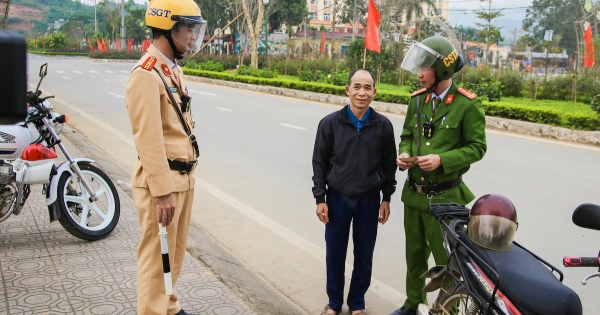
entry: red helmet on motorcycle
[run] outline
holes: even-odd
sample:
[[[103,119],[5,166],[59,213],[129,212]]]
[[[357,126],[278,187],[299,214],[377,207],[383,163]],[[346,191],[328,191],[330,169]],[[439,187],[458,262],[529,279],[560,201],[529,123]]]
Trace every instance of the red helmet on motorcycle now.
[[[481,197],[475,202],[470,212],[468,226],[468,235],[470,239],[478,245],[489,249],[503,251],[508,250],[512,244],[518,224],[516,210],[512,202],[507,198],[498,194],[489,194]]]

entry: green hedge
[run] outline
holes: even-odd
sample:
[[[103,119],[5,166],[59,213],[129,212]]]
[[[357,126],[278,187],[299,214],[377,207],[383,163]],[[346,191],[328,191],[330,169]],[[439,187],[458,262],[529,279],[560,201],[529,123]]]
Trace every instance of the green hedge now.
[[[565,114],[563,118],[567,128],[578,130],[586,130],[590,131],[597,130],[600,126],[600,117],[597,115],[593,116],[580,114]]]
[[[544,108],[538,106],[517,104],[506,102],[495,102],[483,101],[482,104],[486,115],[550,125],[564,127],[579,130],[598,130],[600,127],[600,115],[596,114],[575,114],[565,113],[559,110]],[[262,78],[240,75],[229,72],[215,72],[184,68],[183,69],[184,74],[229,81],[294,89],[342,96],[346,96],[345,87],[328,84],[302,81],[273,78]],[[408,104],[410,97],[410,93],[383,91],[379,90],[375,98],[376,101],[401,104]]]
[[[54,51],[34,50],[28,50],[27,52],[29,53],[41,55],[51,55],[72,56],[89,56],[89,53],[85,52],[62,51]]]
[[[264,85],[286,88],[313,92],[337,95],[342,96],[346,96],[345,87],[329,84],[301,81],[295,81],[283,79],[271,78],[261,78],[249,76],[239,75],[231,73],[216,72],[199,70],[195,69],[183,68],[184,74],[204,77],[214,79],[224,80],[251,84]],[[410,93],[379,91],[374,99],[377,101],[402,104],[407,104],[410,98]]]
[[[561,112],[556,110],[548,109],[543,109],[532,106],[520,105],[502,102],[493,102],[483,101],[483,108],[486,114],[486,115],[506,118],[544,124],[559,126],[561,125]]]

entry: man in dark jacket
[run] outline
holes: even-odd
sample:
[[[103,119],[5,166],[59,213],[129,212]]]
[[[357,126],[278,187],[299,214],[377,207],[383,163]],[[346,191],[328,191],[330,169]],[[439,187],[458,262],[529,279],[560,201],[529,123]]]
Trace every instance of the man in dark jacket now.
[[[347,303],[352,314],[366,314],[364,296],[369,287],[371,279],[373,255],[377,231],[377,222],[384,224],[388,219],[390,213],[389,202],[395,190],[396,154],[393,127],[389,119],[368,107],[376,94],[374,75],[366,70],[361,69],[351,72],[346,92],[350,99],[350,104],[322,119],[319,124],[313,154],[313,192],[317,205],[316,214],[326,226],[325,234],[326,244],[327,290],[329,301],[322,314],[338,314],[341,310],[343,302],[345,262],[351,222],[353,228],[354,266]]]

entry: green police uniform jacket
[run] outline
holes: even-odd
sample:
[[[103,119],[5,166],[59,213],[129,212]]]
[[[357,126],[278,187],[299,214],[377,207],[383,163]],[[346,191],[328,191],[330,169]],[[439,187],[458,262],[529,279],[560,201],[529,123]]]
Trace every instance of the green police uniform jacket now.
[[[433,118],[434,130],[431,138],[425,138],[421,133],[421,143],[420,156],[435,154],[439,155],[442,163],[437,169],[426,173],[433,183],[440,183],[455,179],[467,172],[472,164],[482,159],[487,149],[485,130],[486,123],[481,101],[476,95],[452,83],[445,97],[437,109]],[[432,98],[425,88],[412,94],[401,136],[401,141],[399,145],[399,154],[407,153],[411,156],[417,155],[416,127],[417,123],[416,111],[417,95],[420,95],[421,107],[421,126],[432,118]],[[408,176],[402,191],[402,203],[426,211],[429,203],[427,196],[408,189],[408,177],[418,184],[428,184],[416,164],[408,170]],[[459,186],[447,190],[434,198],[444,198],[465,206],[474,199],[474,195],[463,181]]]

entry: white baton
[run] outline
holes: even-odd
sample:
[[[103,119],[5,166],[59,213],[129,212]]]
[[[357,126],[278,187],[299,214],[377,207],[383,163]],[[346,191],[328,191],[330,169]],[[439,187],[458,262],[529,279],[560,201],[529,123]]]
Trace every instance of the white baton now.
[[[164,275],[164,280],[166,295],[171,296],[173,293],[173,287],[170,266],[168,248],[167,233],[167,229],[159,223],[159,233],[161,248],[163,269]]]

